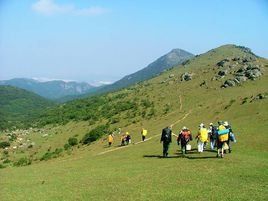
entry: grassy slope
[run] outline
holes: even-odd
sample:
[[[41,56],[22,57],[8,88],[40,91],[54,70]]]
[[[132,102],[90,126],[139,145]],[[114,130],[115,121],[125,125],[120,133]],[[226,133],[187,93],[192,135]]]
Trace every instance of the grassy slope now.
[[[50,106],[54,105],[54,103],[34,93],[16,87],[10,86],[0,86],[0,110],[1,118],[0,120],[1,124],[0,129],[10,128],[11,126],[18,125],[22,122],[27,123],[25,122],[31,120],[39,116],[42,111]]]
[[[121,126],[123,131],[131,131],[135,142],[140,140],[139,131],[142,123],[149,131],[149,136],[155,136],[149,141],[101,155],[95,155],[101,152],[115,148],[120,143],[117,135],[115,145],[110,148],[105,148],[107,142],[100,140],[92,145],[73,150],[73,154],[65,157],[20,168],[8,168],[1,170],[0,191],[3,200],[268,200],[268,171],[267,126],[268,114],[268,100],[266,99],[241,104],[244,98],[267,92],[268,75],[267,77],[267,66],[264,75],[260,80],[245,83],[241,86],[227,89],[218,89],[222,82],[214,82],[210,81],[215,73],[212,69],[218,61],[228,56],[231,57],[230,52],[235,56],[242,54],[237,48],[223,47],[217,54],[212,52],[196,58],[186,69],[174,69],[148,82],[148,86],[142,88],[135,94],[131,93],[129,98],[146,94],[147,98],[156,102],[158,115],[152,119],[125,126],[129,123],[125,120],[114,126]],[[238,137],[238,143],[233,145],[233,153],[222,159],[215,159],[215,152],[206,152],[201,155],[193,153],[187,158],[181,158],[174,138],[169,154],[175,157],[168,159],[161,159],[157,157],[162,153],[162,148],[159,142],[159,133],[164,126],[177,122],[185,116],[190,110],[191,112],[187,117],[174,126],[173,131],[177,133],[183,125],[190,127],[193,133],[197,133],[197,127],[200,122],[207,124],[222,119],[230,120]],[[57,147],[64,144],[69,137],[77,134],[81,136],[89,127],[85,121],[80,123],[69,123],[64,127],[52,128],[51,132],[58,130],[57,134],[45,141],[44,146]],[[169,74],[179,75],[184,71],[190,71],[196,74],[191,82],[180,83],[170,80],[163,84],[159,83],[168,78]],[[169,104],[171,109],[166,115],[162,113],[165,104]],[[204,79],[207,81],[208,88],[198,86]],[[195,140],[191,144],[196,147]],[[262,60],[267,64],[267,60]],[[223,109],[229,105],[228,109]]]

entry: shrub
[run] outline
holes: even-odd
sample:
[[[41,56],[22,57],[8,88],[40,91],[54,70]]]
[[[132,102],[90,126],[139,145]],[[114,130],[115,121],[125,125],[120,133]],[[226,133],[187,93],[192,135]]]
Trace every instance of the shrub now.
[[[0,169],[2,169],[6,167],[7,166],[5,166],[2,164],[0,164]]]
[[[85,135],[82,139],[82,141],[81,139],[82,144],[89,144],[97,140],[103,136],[105,134],[109,133],[109,126],[107,125],[102,125],[98,126],[94,129],[87,133]]]
[[[56,148],[54,152],[49,152],[51,151],[46,152],[40,159],[40,161],[46,160],[44,161],[46,161],[52,158],[56,158],[60,156],[60,155],[63,151],[63,149],[61,148]]]
[[[13,163],[15,164],[12,165],[19,167],[22,166],[26,166],[31,164],[31,160],[25,157],[21,158],[17,161]]]
[[[3,162],[3,164],[6,164],[11,162],[11,160],[7,159],[6,158]]]
[[[5,148],[10,146],[10,143],[6,141],[2,141],[4,142],[0,142],[0,148],[4,149]]]
[[[53,152],[47,152],[40,158],[40,162],[41,161],[45,160],[46,161],[52,158],[53,156]]]
[[[55,158],[59,156],[63,151],[63,149],[61,148],[56,148],[53,154],[55,155],[53,157]]]
[[[74,137],[72,137],[68,139],[68,143],[70,146],[74,146],[78,144],[78,139]]]
[[[68,143],[67,142],[64,146],[64,149],[67,150],[71,148],[71,145]]]

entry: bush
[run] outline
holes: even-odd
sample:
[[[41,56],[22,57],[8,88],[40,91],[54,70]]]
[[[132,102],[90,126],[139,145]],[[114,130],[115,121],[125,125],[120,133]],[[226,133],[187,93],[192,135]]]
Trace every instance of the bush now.
[[[64,146],[65,151],[66,150],[69,150],[71,147],[72,146],[68,143],[67,142]]]
[[[15,164],[12,165],[19,167],[22,166],[26,166],[31,164],[31,160],[25,157],[21,158],[17,161],[13,163]]]
[[[49,152],[49,151],[45,153],[40,159],[40,161],[46,160],[44,161],[46,161],[52,158],[53,156],[53,152]]]
[[[5,141],[1,142],[0,143],[0,148],[4,149],[5,148],[10,146],[10,143]]]
[[[2,169],[6,167],[7,166],[5,166],[2,164],[0,164],[0,169]]]
[[[46,152],[40,159],[40,161],[46,160],[44,161],[46,161],[52,158],[56,158],[60,156],[60,155],[63,151],[63,149],[61,148],[56,148],[54,152],[49,152],[51,151]]]
[[[56,148],[53,154],[55,155],[53,157],[55,158],[59,156],[63,151],[63,149],[61,148]]]
[[[110,132],[109,130],[109,126],[107,125],[101,125],[99,126],[98,126],[94,129],[87,133],[85,135],[82,139],[82,141],[81,139],[82,144],[89,144],[97,140],[103,136],[104,135]]]
[[[3,164],[6,164],[11,162],[11,160],[7,159],[6,158],[3,162]]]
[[[72,137],[68,139],[68,143],[70,146],[74,146],[78,144],[78,139],[74,137]]]

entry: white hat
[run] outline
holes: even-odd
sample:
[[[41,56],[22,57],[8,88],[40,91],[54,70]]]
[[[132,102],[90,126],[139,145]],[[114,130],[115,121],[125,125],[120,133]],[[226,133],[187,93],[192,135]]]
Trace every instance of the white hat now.
[[[188,127],[184,126],[183,125],[182,130],[186,130],[187,128]]]
[[[202,122],[199,127],[202,128],[204,127],[204,124]]]
[[[229,125],[227,121],[226,120],[223,124],[224,126],[228,126]]]

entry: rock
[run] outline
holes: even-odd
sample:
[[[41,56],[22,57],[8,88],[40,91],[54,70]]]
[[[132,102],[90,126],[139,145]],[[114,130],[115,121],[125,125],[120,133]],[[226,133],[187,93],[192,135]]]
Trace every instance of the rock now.
[[[236,86],[236,84],[234,80],[229,79],[224,82],[223,87],[231,87]]]
[[[224,59],[217,63],[217,66],[222,67],[223,67],[227,64],[226,63],[230,61],[231,60],[227,58],[225,59]]]
[[[201,87],[205,85],[206,87],[207,85],[205,79],[199,86]]]
[[[219,76],[223,76],[227,75],[228,71],[226,70],[220,70],[218,73]]]
[[[265,99],[267,98],[267,94],[258,94],[258,95],[254,97],[251,101],[251,102],[254,101]]]
[[[245,66],[242,67],[237,70],[237,73],[244,73],[247,69],[247,67]]]
[[[238,61],[242,58],[238,57],[235,57],[231,60],[234,61]]]
[[[243,76],[237,76],[234,78],[240,82],[245,82],[247,79],[247,77],[242,75]]]
[[[175,75],[174,74],[170,74],[169,77],[169,78],[173,78]]]
[[[192,74],[191,74],[187,72],[186,72],[182,74],[181,77],[181,81],[187,81],[192,80]]]
[[[254,80],[262,75],[263,74],[259,71],[261,70],[255,69],[251,70],[247,70],[245,74],[245,76],[249,79]]]
[[[235,77],[234,81],[236,84],[240,84],[240,81],[236,78]]]

